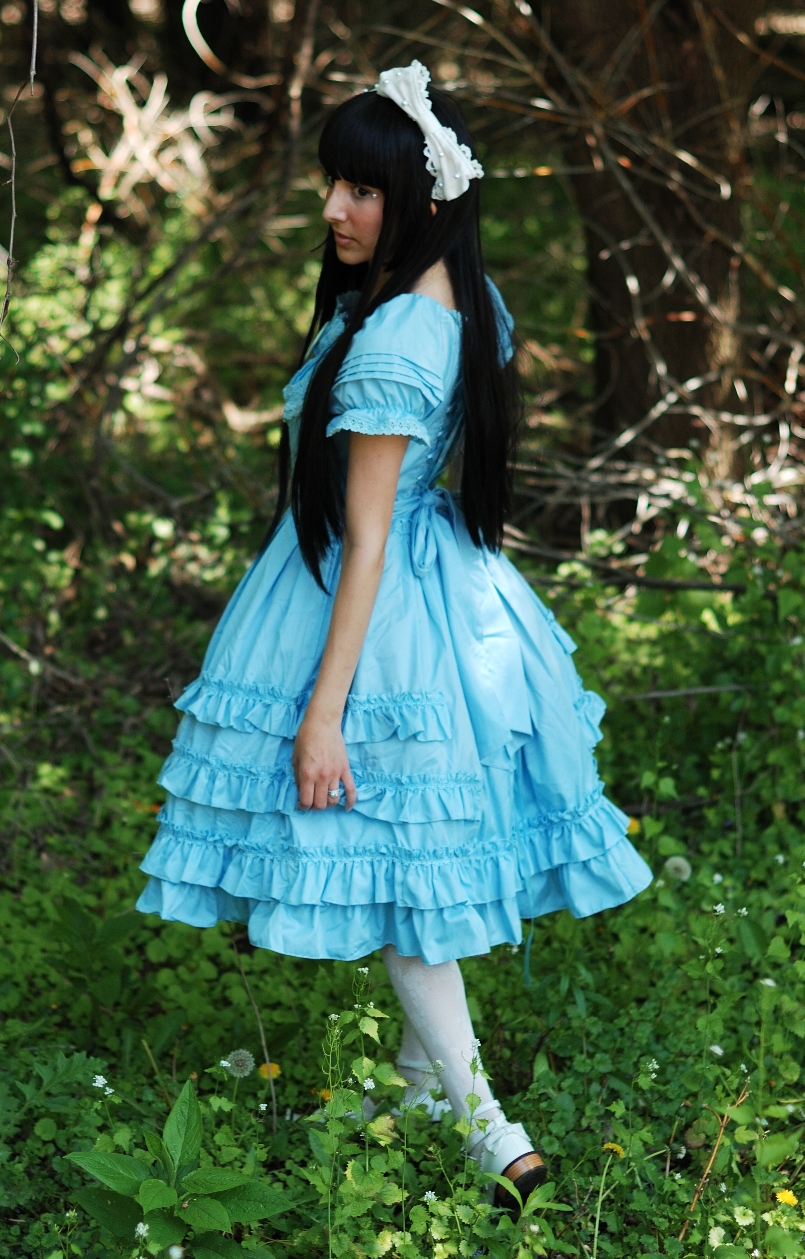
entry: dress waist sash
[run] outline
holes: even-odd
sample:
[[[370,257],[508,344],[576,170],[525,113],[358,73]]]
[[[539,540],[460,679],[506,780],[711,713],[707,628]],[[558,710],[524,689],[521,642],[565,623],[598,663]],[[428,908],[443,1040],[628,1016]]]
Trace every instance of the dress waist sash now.
[[[456,521],[456,506],[452,495],[443,487],[434,487],[426,490],[402,496],[395,502],[392,518],[391,531],[410,532],[410,549],[412,565],[420,579],[432,568],[437,556],[437,546],[433,526],[433,517],[438,514],[450,520],[455,527]]]

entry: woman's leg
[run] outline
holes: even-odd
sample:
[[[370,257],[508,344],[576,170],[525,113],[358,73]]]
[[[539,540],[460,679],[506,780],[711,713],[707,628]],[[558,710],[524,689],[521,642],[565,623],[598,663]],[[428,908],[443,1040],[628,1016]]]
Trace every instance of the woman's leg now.
[[[472,1075],[471,1062],[479,1058],[478,1047],[467,1006],[463,980],[456,961],[427,966],[417,957],[401,957],[390,944],[383,949],[383,957],[393,986],[403,1008],[410,1031],[406,1049],[413,1048],[411,1032],[424,1051],[424,1061],[436,1069],[455,1116],[469,1115],[466,1097],[474,1092],[484,1107],[483,1119],[493,1120],[501,1113],[486,1079],[480,1074]]]
[[[404,1045],[407,1052],[424,1052],[428,1063],[436,1069],[455,1116],[470,1116],[466,1097],[473,1092],[480,1100],[474,1116],[485,1121],[483,1130],[477,1127],[468,1140],[468,1150],[484,1170],[502,1174],[507,1170],[525,1198],[544,1176],[544,1168],[521,1124],[510,1124],[484,1076],[472,1071],[471,1062],[479,1063],[479,1043],[475,1036],[467,1005],[463,981],[458,963],[453,961],[427,967],[420,958],[401,957],[393,946],[387,944],[382,952],[391,981],[406,1017],[407,1035],[404,1030]]]

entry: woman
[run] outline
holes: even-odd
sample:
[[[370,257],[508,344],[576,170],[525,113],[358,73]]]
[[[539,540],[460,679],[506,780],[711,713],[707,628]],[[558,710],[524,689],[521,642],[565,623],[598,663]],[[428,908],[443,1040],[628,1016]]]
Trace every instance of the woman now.
[[[435,1069],[455,1115],[467,1114],[467,1094],[480,1095],[467,1147],[484,1169],[509,1178],[525,1198],[545,1173],[522,1124],[509,1124],[486,1079],[471,1072],[477,1049],[457,960],[521,938],[521,920],[567,906],[578,917],[624,902],[648,885],[652,874],[625,837],[626,817],[603,797],[592,753],[604,704],[583,690],[571,662],[572,642],[499,551],[508,499],[508,466],[518,413],[509,317],[496,289],[485,279],[479,240],[479,167],[464,123],[451,101],[427,92],[428,72],[417,63],[382,74],[377,89],[341,104],[325,126],[318,151],[330,183],[323,215],[329,227],[306,358],[287,388],[280,500],[269,544],[245,576],[213,636],[201,675],[176,703],[186,715],[160,780],[169,792],[158,836],[142,867],[152,876],[138,908],[201,927],[226,919],[248,922],[253,944],[303,957],[355,959],[380,948],[406,1017],[398,1065],[410,1081],[408,1102],[430,1104]],[[436,481],[461,451],[461,507]],[[290,463],[292,512],[283,514]]]

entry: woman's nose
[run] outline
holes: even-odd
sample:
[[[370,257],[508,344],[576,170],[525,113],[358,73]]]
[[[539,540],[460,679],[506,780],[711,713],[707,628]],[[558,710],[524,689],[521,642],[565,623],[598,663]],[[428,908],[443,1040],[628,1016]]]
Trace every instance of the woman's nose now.
[[[346,220],[347,214],[337,190],[332,190],[327,198],[323,212],[323,217],[326,222],[342,222]]]

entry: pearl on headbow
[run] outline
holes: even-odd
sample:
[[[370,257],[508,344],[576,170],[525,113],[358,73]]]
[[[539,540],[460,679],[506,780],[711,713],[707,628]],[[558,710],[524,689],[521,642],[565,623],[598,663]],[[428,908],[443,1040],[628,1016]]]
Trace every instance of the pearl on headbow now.
[[[472,179],[484,177],[483,167],[472,156],[469,146],[459,143],[453,130],[442,125],[434,115],[427,90],[430,74],[426,67],[416,60],[409,66],[382,72],[375,89],[379,95],[387,97],[400,107],[421,129],[425,138],[424,152],[427,171],[436,178],[432,194],[434,200],[454,200],[467,190]]]

